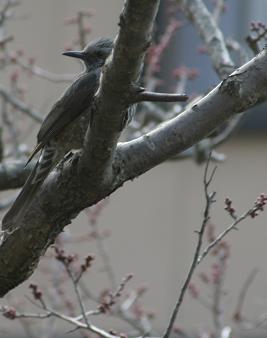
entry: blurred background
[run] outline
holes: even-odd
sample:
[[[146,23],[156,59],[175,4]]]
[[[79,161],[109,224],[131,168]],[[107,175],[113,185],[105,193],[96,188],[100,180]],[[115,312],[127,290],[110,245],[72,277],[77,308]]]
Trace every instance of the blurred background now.
[[[205,203],[203,185],[204,166],[190,157],[164,163],[132,182],[127,183],[117,191],[99,209],[95,226],[92,213],[84,212],[66,229],[61,239],[67,252],[76,253],[81,257],[91,253],[96,256],[93,266],[83,280],[87,288],[97,295],[121,281],[126,274],[133,273],[133,279],[127,284],[125,293],[136,290],[142,294],[136,308],[137,315],[151,320],[154,335],[160,335],[166,327],[180,289],[188,271],[196,244],[197,236],[195,232],[201,225]],[[6,88],[21,86],[21,96],[25,102],[44,116],[68,84],[59,77],[63,74],[75,74],[81,70],[80,64],[61,55],[64,50],[76,47],[73,41],[78,35],[78,24],[71,24],[78,12],[89,11],[94,14],[85,18],[86,41],[102,36],[114,38],[118,31],[118,18],[123,6],[123,0],[98,1],[94,0],[22,0],[14,10],[14,17],[7,21],[6,30],[14,39],[8,44],[8,49],[19,61],[8,67],[0,67],[0,84]],[[231,327],[235,333],[234,337],[267,337],[267,327],[265,321],[267,310],[267,267],[266,263],[267,217],[264,213],[255,219],[248,219],[240,224],[237,231],[231,232],[226,239],[227,255],[224,268],[222,286],[218,294],[220,298],[220,319],[225,327]],[[224,198],[230,197],[239,215],[251,207],[259,194],[267,191],[266,126],[267,128],[266,103],[246,114],[231,137],[215,150],[226,158],[219,163],[211,188],[217,192],[216,203],[212,208],[212,223],[217,235],[233,222],[224,209]],[[160,86],[170,91],[174,90],[177,80],[172,71],[180,66],[197,69],[197,76],[187,84],[185,91],[192,97],[205,93],[220,81],[213,69],[209,56],[201,51],[203,44],[192,26],[180,12],[176,17],[182,25],[172,37],[168,47],[162,56],[160,72]],[[184,301],[177,323],[176,334],[187,332],[188,336],[209,337],[208,333],[214,331],[214,305],[216,293],[214,274],[221,257],[215,252],[199,266]],[[36,282],[49,300],[59,304],[61,299],[76,302],[70,283],[64,282],[58,277],[62,267],[50,257],[54,254],[51,249],[29,281],[18,287],[0,302],[1,306],[9,304],[26,312],[41,312],[27,299],[30,295],[29,282]],[[229,0],[224,2],[227,8],[218,22],[226,38],[236,39],[251,55],[246,46],[245,39],[248,35],[251,21],[266,22],[267,2],[263,0]],[[42,332],[41,337],[64,337],[72,328],[54,320],[35,320],[31,326],[21,321],[12,321],[0,316],[0,337],[28,337],[35,332]],[[24,115],[16,113],[19,143],[27,145],[29,152],[34,145],[38,124]],[[122,332],[130,330],[128,324],[121,320],[102,315],[95,318],[94,322],[105,328]],[[170,17],[169,1],[163,0],[157,22],[155,37],[160,40]],[[240,294],[248,277],[253,275],[254,279],[247,292],[242,309],[246,324],[242,325],[236,315]],[[34,65],[50,72],[62,80],[57,81],[22,70],[20,62],[30,67]],[[96,226],[102,237],[100,246],[92,234]],[[88,307],[93,309],[98,305],[88,300]],[[3,199],[15,193],[0,193]],[[205,1],[209,8],[213,8],[214,2]],[[75,331],[66,336],[80,336]]]

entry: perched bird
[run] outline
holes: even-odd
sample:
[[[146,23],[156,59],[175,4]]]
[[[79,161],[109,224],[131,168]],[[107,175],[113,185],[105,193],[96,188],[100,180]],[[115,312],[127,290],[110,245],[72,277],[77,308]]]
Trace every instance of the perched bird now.
[[[85,65],[84,70],[63,94],[59,100],[55,103],[43,122],[37,136],[37,144],[27,163],[28,164],[36,153],[41,152],[38,160],[21,191],[11,208],[4,217],[2,223],[2,230],[12,227],[21,216],[26,207],[31,203],[36,192],[56,163],[57,154],[56,143],[57,139],[64,130],[68,126],[86,111],[89,109],[92,104],[94,95],[98,89],[101,69],[112,50],[113,44],[111,39],[101,38],[90,43],[81,51],[69,51],[62,53],[64,55],[81,59]]]

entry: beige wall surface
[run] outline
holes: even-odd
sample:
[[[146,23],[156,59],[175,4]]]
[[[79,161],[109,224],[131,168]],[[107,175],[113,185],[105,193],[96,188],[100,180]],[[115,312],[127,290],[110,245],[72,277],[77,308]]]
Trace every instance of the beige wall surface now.
[[[111,230],[111,235],[106,244],[118,281],[127,273],[132,272],[134,276],[131,286],[148,285],[148,291],[144,297],[145,308],[156,313],[154,327],[160,333],[165,327],[190,263],[197,238],[194,231],[201,225],[204,203],[202,182],[203,174],[203,167],[199,167],[190,160],[176,162],[165,163],[132,182],[127,183],[118,191],[112,195],[100,218],[100,228]],[[19,13],[27,16],[27,20],[15,20],[10,23],[10,29],[16,36],[13,47],[26,49],[28,54],[36,56],[38,65],[57,73],[72,72],[79,71],[79,66],[61,56],[64,45],[73,35],[73,29],[63,25],[64,17],[73,15],[79,9],[95,8],[96,13],[92,20],[93,32],[91,36],[116,36],[118,18],[123,2],[116,0],[87,1],[59,0],[23,0]],[[212,211],[212,219],[218,233],[232,221],[224,210],[224,198],[230,196],[240,213],[250,207],[260,192],[267,192],[267,180],[266,137],[251,135],[232,139],[219,150],[227,155],[227,160],[219,165],[212,187],[217,193],[217,202]],[[231,248],[231,259],[228,264],[225,285],[225,309],[226,323],[230,323],[238,293],[245,279],[254,267],[259,268],[259,274],[250,289],[245,307],[246,314],[254,318],[263,313],[267,307],[266,285],[267,281],[266,249],[267,229],[267,214],[265,213],[254,220],[247,220],[240,225],[239,230],[231,233],[228,238]],[[212,327],[211,314],[198,302],[186,296],[178,323],[179,326],[195,330]],[[39,79],[33,79],[28,86],[28,100],[45,113],[64,87]],[[102,259],[97,256],[96,263],[85,281],[90,288],[96,292],[108,286],[106,275],[100,271]],[[66,234],[84,234],[88,226],[86,215],[82,213],[66,230]],[[0,319],[0,337],[22,331],[20,324]],[[98,252],[91,240],[75,246],[69,245],[70,251],[78,251],[82,254]],[[29,294],[28,281],[15,290],[12,297],[25,300],[25,294]],[[34,274],[30,281],[37,281],[44,289],[47,283],[39,268]],[[206,287],[198,282],[203,297],[208,299],[212,296],[210,287]],[[210,272],[212,257],[206,260],[198,270]],[[101,318],[101,324],[109,329],[110,321]],[[112,327],[126,328],[117,322]],[[25,311],[33,308],[29,303],[29,307],[23,305]],[[29,138],[34,138],[35,130]],[[1,304],[9,300],[8,296]]]

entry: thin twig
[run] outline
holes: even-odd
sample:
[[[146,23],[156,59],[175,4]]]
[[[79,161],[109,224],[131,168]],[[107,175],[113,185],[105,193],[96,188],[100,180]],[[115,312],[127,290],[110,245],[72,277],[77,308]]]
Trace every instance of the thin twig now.
[[[16,59],[15,63],[19,66],[24,70],[34,75],[54,83],[60,83],[65,82],[69,83],[73,81],[77,75],[75,74],[57,74],[46,70],[34,64],[33,65],[25,62],[19,58],[16,58]],[[9,58],[12,59],[12,55],[9,55]]]
[[[77,18],[78,30],[80,46],[81,49],[84,49],[86,45],[86,33],[84,27],[84,13],[80,11],[81,12],[78,12]]]
[[[204,250],[200,256],[198,257],[197,264],[199,264],[207,255],[228,233],[233,230],[236,229],[236,225],[238,224],[245,219],[251,214],[251,211],[252,209],[249,210],[244,213],[244,214],[239,217],[224,230],[221,234],[217,236],[215,240],[210,243]]]
[[[8,110],[6,98],[2,97],[2,103],[1,107],[2,113],[2,117],[3,123],[7,128],[10,135],[10,138],[12,142],[12,152],[14,153],[15,157],[19,154],[19,149],[18,132],[16,127],[14,123],[10,118],[10,115]]]
[[[117,308],[112,308],[109,314],[113,317],[115,318],[119,318],[127,323],[135,329],[141,334],[146,334],[151,331],[151,327],[148,327],[147,322],[145,322],[140,318],[135,318],[133,314],[129,311],[132,306],[136,301],[138,297],[138,295],[135,291],[135,294],[130,301],[130,305],[124,306],[124,305],[129,299],[125,300],[125,302]],[[86,297],[91,300],[97,304],[99,303],[99,299],[94,295],[90,292],[83,281],[84,280],[80,280],[80,285]],[[89,314],[90,316],[90,311]]]
[[[103,269],[107,276],[108,280],[110,284],[110,289],[115,290],[117,286],[116,277],[110,258],[105,247],[103,239],[101,233],[99,232],[98,223],[93,223],[92,226],[94,233],[94,237],[96,241],[96,244],[98,252],[101,257],[103,264]]]
[[[90,325],[88,319],[88,318],[86,315],[86,313],[83,301],[81,295],[79,286],[77,281],[73,274],[69,265],[65,264],[65,267],[70,278],[72,282],[76,296],[77,299],[79,304],[80,308],[84,321],[88,328]]]
[[[85,324],[80,321],[75,319],[76,318],[71,317],[57,311],[46,306],[47,307],[43,310],[47,311],[44,313],[20,313],[14,310],[11,314],[13,319],[18,318],[24,318],[45,319],[53,316],[58,318],[73,325],[77,328],[82,329],[87,329],[105,338],[116,338],[116,336],[109,333],[93,325],[89,324],[89,325]],[[0,310],[7,318],[11,318],[8,314],[9,309],[5,307],[1,307]]]
[[[91,226],[93,230],[93,238],[95,239],[98,252],[101,257],[103,264],[103,270],[106,274],[109,282],[110,284],[110,288],[112,291],[116,290],[117,286],[116,277],[109,255],[104,244],[103,235],[100,233],[98,224],[97,219],[99,216],[99,214],[107,203],[105,199],[105,201],[98,203],[95,207],[87,209],[86,212],[88,215],[88,221]]]
[[[193,274],[197,266],[199,254],[202,246],[203,238],[204,233],[207,225],[210,218],[210,212],[211,204],[214,202],[215,192],[211,193],[208,192],[208,188],[211,182],[215,172],[216,168],[214,168],[210,177],[208,179],[208,169],[210,161],[210,155],[205,168],[203,182],[206,201],[202,224],[198,232],[198,239],[193,259],[188,273],[185,281],[180,292],[177,302],[171,316],[171,318],[166,331],[163,338],[169,338],[171,334],[172,330],[178,314],[186,292],[187,290]]]
[[[250,273],[246,279],[243,285],[239,294],[235,312],[234,313],[234,318],[237,320],[242,320],[242,312],[246,296],[249,288],[253,282],[258,272],[258,268],[254,268]]]
[[[222,317],[221,302],[222,298],[223,290],[222,291],[223,286],[225,267],[225,255],[222,251],[222,253],[219,253],[219,258],[218,267],[219,273],[218,271],[219,276],[214,284],[214,293],[212,311],[213,320],[216,333],[215,335],[218,336],[222,330],[223,326],[222,321]]]

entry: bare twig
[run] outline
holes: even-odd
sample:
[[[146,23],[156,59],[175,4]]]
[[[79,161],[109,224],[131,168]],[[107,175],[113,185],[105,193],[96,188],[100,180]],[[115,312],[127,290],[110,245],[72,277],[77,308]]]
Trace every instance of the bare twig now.
[[[254,268],[247,277],[244,283],[239,294],[235,312],[234,313],[233,317],[237,322],[242,321],[242,314],[245,301],[248,291],[249,288],[253,282],[258,272],[258,269]]]
[[[236,225],[243,221],[245,219],[249,216],[250,216],[252,209],[249,210],[244,213],[244,214],[239,217],[224,230],[221,234],[217,236],[215,240],[210,243],[209,244],[198,258],[198,259],[197,263],[199,264],[208,254],[229,232],[236,229]]]
[[[16,158],[19,153],[19,150],[18,131],[14,123],[10,117],[9,110],[8,112],[7,102],[5,98],[2,98],[2,103],[1,108],[3,124],[6,126],[10,135],[10,139],[12,143],[12,152],[15,156]]]
[[[102,260],[103,264],[103,270],[106,274],[110,285],[110,290],[115,290],[117,286],[116,278],[114,270],[109,256],[105,246],[104,244],[104,240],[103,236],[99,230],[98,222],[98,218],[100,213],[103,209],[107,203],[108,200],[103,200],[91,208],[86,209],[86,212],[88,216],[88,222],[91,226],[93,230],[93,238],[95,239],[98,252]]]
[[[176,304],[171,316],[171,318],[166,331],[164,334],[163,338],[169,338],[171,334],[173,327],[181,306],[185,294],[187,290],[193,274],[196,268],[198,263],[198,259],[202,244],[203,238],[204,233],[207,225],[210,218],[210,212],[211,204],[214,202],[215,192],[209,193],[208,189],[211,182],[214,176],[216,168],[215,166],[210,176],[208,178],[208,169],[210,161],[210,156],[205,167],[203,182],[206,202],[203,218],[202,224],[198,232],[198,239],[193,259],[184,283],[182,287]]]
[[[70,255],[66,256],[64,250],[60,250],[59,248],[55,247],[56,257],[56,259],[60,261],[63,265],[72,283],[76,297],[77,300],[82,314],[82,317],[87,327],[89,327],[89,323],[88,319],[86,315],[86,312],[82,298],[81,293],[79,286],[79,282],[81,275],[77,278],[73,271],[72,266],[71,266],[74,259],[74,256]]]
[[[151,331],[151,326],[147,320],[143,320],[143,318],[137,318],[130,312],[131,308],[135,303],[139,297],[138,292],[132,291],[129,296],[122,304],[115,308],[111,308],[110,315],[115,318],[119,318],[129,324],[133,328],[137,330],[140,334],[145,335]],[[86,297],[98,304],[99,300],[86,286],[81,279],[80,283],[82,290]],[[100,310],[94,310],[92,311],[88,311],[89,315],[100,314]]]
[[[109,333],[93,325],[89,324],[89,325],[85,324],[78,320],[74,318],[49,308],[50,307],[46,307],[46,312],[44,313],[20,313],[13,309],[10,312],[10,308],[2,307],[0,310],[6,317],[11,319],[20,318],[25,318],[44,319],[53,316],[58,318],[73,325],[77,328],[82,329],[87,329],[105,338],[116,338],[116,336]]]
[[[188,98],[188,96],[184,94],[176,94],[162,93],[143,91],[141,91],[137,96],[137,101],[139,102],[143,101],[156,102],[182,102],[187,100]]]
[[[159,42],[155,45],[150,47],[149,52],[147,58],[147,66],[145,70],[144,79],[145,86],[150,90],[154,90],[158,82],[158,80],[155,76],[158,70],[159,65],[163,54],[169,45],[170,41],[174,34],[177,29],[181,25],[176,20],[172,19],[167,26],[163,34],[160,38]]]
[[[93,226],[95,231],[96,245],[97,245],[98,251],[102,259],[103,265],[103,269],[107,275],[110,285],[113,290],[115,289],[117,284],[116,282],[116,278],[114,270],[110,260],[110,258],[106,250],[105,246],[103,242],[103,239],[100,233],[99,232],[98,227],[96,224]]]
[[[0,127],[0,163],[2,162],[4,157],[5,147],[3,137],[3,129],[4,128]]]
[[[13,55],[8,54],[9,58],[11,60],[13,60],[11,62],[16,64],[29,73],[29,72],[34,75],[44,79],[55,83],[59,83],[66,82],[68,83],[73,81],[77,75],[75,74],[56,74],[40,67],[34,64],[32,64],[25,62],[20,58],[16,58],[15,61]]]
[[[84,27],[84,14],[81,10],[79,13],[78,11],[77,19],[79,38],[80,46],[82,50],[85,47],[86,43],[86,33]]]
[[[116,301],[120,296],[126,285],[132,277],[132,274],[129,274],[123,279],[117,289],[117,290],[114,291],[114,293],[109,293],[108,295],[108,299],[106,300],[104,299],[101,303],[99,307],[102,312],[103,313],[104,313],[110,310],[113,305],[115,305]]]
[[[264,205],[266,205],[266,202],[267,198],[264,194],[260,194],[260,195],[255,202],[253,207],[248,210],[238,217],[234,214],[229,213],[230,215],[234,220],[230,225],[207,246],[199,257],[197,263],[199,264],[208,253],[231,231],[236,229],[236,225],[238,224],[245,219],[249,217],[254,218],[261,212],[264,210]]]
[[[76,297],[78,301],[83,318],[83,319],[86,324],[88,328],[90,324],[89,323],[87,315],[86,317],[86,312],[82,298],[79,286],[77,282],[75,277],[74,276],[72,271],[71,270],[69,265],[67,265],[65,266],[69,276],[72,282],[76,296]]]

